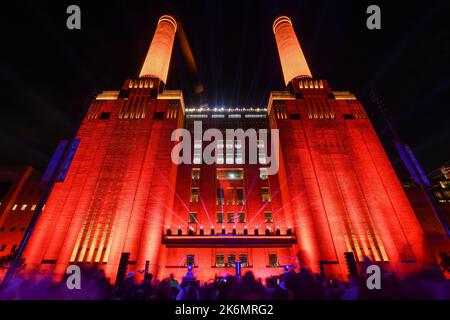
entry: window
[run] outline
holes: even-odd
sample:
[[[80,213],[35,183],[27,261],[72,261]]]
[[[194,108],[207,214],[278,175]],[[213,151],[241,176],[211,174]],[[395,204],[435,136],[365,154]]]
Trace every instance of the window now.
[[[21,227],[20,230],[21,232],[25,231],[25,227]]]
[[[200,178],[200,168],[193,168],[192,171],[192,180],[199,180]]]
[[[264,215],[265,219],[265,223],[272,223],[274,222],[273,217],[273,216],[272,212],[265,212]]]
[[[241,266],[244,267],[248,267],[248,255],[246,254],[240,254],[239,257],[239,261],[241,262]]]
[[[190,118],[208,118],[208,115],[206,114],[189,114],[185,117]]]
[[[278,265],[278,259],[277,254],[269,254],[269,266],[272,267],[277,267]]]
[[[35,211],[37,205],[32,205],[31,207],[31,211]]]
[[[11,253],[14,253],[16,251],[17,245],[13,245],[11,249]]]
[[[0,182],[0,199],[5,197],[9,190],[13,184],[12,182]]]
[[[267,180],[268,176],[268,169],[266,168],[262,168],[258,169],[260,170],[260,179],[263,180]]]
[[[290,114],[289,117],[291,120],[298,120],[300,119],[300,115],[297,113],[293,114]]]
[[[216,222],[219,223],[223,223],[224,221],[224,213],[222,212],[217,212],[216,215]]]
[[[229,254],[228,257],[228,261],[227,266],[229,267],[233,267],[235,263],[236,259],[236,255],[234,254]]]
[[[4,243],[0,248],[0,252],[2,252],[6,249],[6,245]]]
[[[10,231],[12,232],[16,230],[16,227],[11,227]]]
[[[234,212],[228,212],[227,215],[227,222],[230,223],[234,223],[235,221],[235,216]]]
[[[246,221],[246,219],[245,212],[238,212],[237,214],[237,218],[239,223],[245,223]]]
[[[192,189],[191,187],[191,192],[190,203],[198,203],[199,199],[199,188],[195,187],[193,187]]]
[[[237,188],[236,191],[237,205],[244,205],[244,197],[245,199],[244,193],[244,189],[242,188]]]
[[[153,115],[153,119],[156,120],[163,120],[164,118],[164,112],[155,112]]]
[[[218,180],[242,180],[243,178],[243,170],[241,169],[217,169],[216,174],[217,181]]]
[[[261,188],[262,196],[262,202],[267,203],[265,202],[269,202],[271,201],[269,192],[269,188],[267,187],[263,187]]]
[[[236,144],[236,164],[243,164],[243,152],[242,145],[241,141],[237,141]]]
[[[224,205],[224,190],[222,188],[218,188],[217,191],[217,197],[216,204],[219,205]]]
[[[217,254],[216,257],[216,264],[215,262],[216,267],[225,267],[225,256],[222,254]]]
[[[188,265],[194,266],[195,264],[195,256],[193,255],[187,255],[186,258],[186,266],[190,266]]]
[[[234,197],[234,188],[227,188],[226,191],[226,205],[233,205],[235,204]]]
[[[265,153],[266,144],[265,140],[261,140],[263,139],[259,140],[258,141],[258,145],[257,143],[258,149],[258,159],[260,164],[265,164],[267,163],[266,152]]]
[[[196,223],[197,221],[197,213],[195,212],[190,212],[189,215],[188,222],[191,223]]]
[[[100,120],[108,120],[110,118],[111,112],[102,112],[99,117]]]
[[[21,209],[22,211],[26,210],[27,206],[27,204],[25,204],[21,206]]]
[[[0,230],[0,231],[4,231],[5,229],[5,227],[1,227]]]
[[[12,208],[12,211],[15,211],[16,210],[18,205],[16,204],[14,204]]]
[[[219,164],[224,164],[224,142],[222,139],[218,139],[217,142],[216,148],[217,146],[216,153],[216,163]]]
[[[346,120],[351,120],[355,119],[353,115],[351,114],[343,114],[343,118]]]
[[[200,140],[196,139],[195,141],[194,139],[194,146],[193,163],[196,164],[201,164],[202,162],[202,140]]]

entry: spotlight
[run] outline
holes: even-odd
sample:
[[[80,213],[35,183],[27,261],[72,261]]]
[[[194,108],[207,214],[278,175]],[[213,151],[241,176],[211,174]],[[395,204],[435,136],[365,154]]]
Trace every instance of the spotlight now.
[[[166,233],[167,237],[168,236],[172,235],[172,231],[171,231],[170,227],[168,227]]]
[[[259,233],[258,226],[256,226],[254,231],[254,235],[259,235]]]
[[[204,230],[202,225],[200,228],[200,235],[203,236],[204,234]]]
[[[290,269],[290,266],[289,265],[285,265],[284,268],[284,273],[287,275]]]
[[[180,225],[178,228],[177,234],[180,236],[182,235],[182,230]]]
[[[270,235],[270,228],[267,226],[266,225],[265,235],[268,236]]]
[[[184,279],[191,280],[195,280],[195,277],[193,273],[193,268],[194,268],[193,264],[188,264],[187,267],[187,271],[188,269],[186,276],[185,275]]]
[[[188,233],[190,236],[194,235],[194,231],[192,227],[189,227],[189,229]]]
[[[225,234],[225,226],[222,226],[222,234]]]
[[[233,226],[233,232],[232,230],[233,235],[236,235],[236,226]]]
[[[211,235],[215,235],[215,231],[214,226],[211,226],[211,230],[210,233]]]
[[[248,235],[248,230],[246,225],[244,228],[244,235]]]

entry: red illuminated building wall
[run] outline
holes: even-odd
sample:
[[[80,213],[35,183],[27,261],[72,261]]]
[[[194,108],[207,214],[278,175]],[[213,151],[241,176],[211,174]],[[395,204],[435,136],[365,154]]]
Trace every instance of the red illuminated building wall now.
[[[290,21],[287,17],[278,18],[273,25],[287,87],[286,91],[272,93],[267,108],[217,109],[185,108],[181,92],[166,90],[165,84],[177,21],[165,15],[160,20],[142,71],[140,78],[127,80],[119,91],[104,91],[94,99],[77,134],[80,143],[65,180],[56,183],[24,253],[27,275],[50,274],[60,278],[70,263],[98,265],[114,282],[123,253],[130,254],[126,263],[127,271],[136,271],[138,276],[148,271],[161,278],[173,273],[180,277],[186,273],[186,266],[191,264],[198,279],[206,280],[234,272],[233,263],[240,260],[244,271],[250,270],[260,277],[281,273],[284,266],[305,267],[344,279],[348,272],[343,253],[352,252],[359,263],[366,256],[402,275],[434,265],[435,261],[427,247],[423,232],[384,150],[361,104],[350,92],[334,92],[326,81],[312,77]],[[171,134],[177,127],[192,130],[194,121],[202,121],[203,129],[270,128],[280,130],[280,167],[277,175],[265,175],[264,164],[196,164],[196,147],[201,149],[202,141],[192,141],[194,148],[194,164],[175,165],[171,159]]]

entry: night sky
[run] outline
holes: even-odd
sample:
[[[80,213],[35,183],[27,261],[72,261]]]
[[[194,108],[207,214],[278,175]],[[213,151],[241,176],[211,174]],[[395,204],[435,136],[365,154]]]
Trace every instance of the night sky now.
[[[176,38],[167,85],[167,89],[182,89],[188,106],[207,104],[211,106],[266,106],[270,90],[283,90],[283,79],[271,25],[275,17],[282,14],[291,18],[314,77],[328,80],[333,90],[351,90],[364,104],[397,170],[402,174],[400,163],[390,144],[391,134],[387,131],[379,111],[370,101],[368,92],[375,90],[382,99],[399,134],[412,148],[427,173],[450,160],[450,108],[448,100],[450,88],[450,28],[446,25],[450,15],[450,1],[300,1],[86,1],[66,1],[17,1],[2,3],[0,29],[1,36],[0,65],[1,108],[0,119],[0,164],[30,164],[41,169],[45,167],[58,141],[72,135],[85,111],[88,98],[101,90],[118,90],[125,79],[137,77],[160,15],[168,13],[178,17],[189,41],[198,69],[197,73],[190,73]],[[378,4],[382,11],[382,30],[371,31],[366,28],[366,9],[369,4]],[[82,29],[71,31],[66,28],[66,7],[71,4],[80,5],[82,13]],[[199,82],[205,87],[204,94],[196,94],[194,88]]]

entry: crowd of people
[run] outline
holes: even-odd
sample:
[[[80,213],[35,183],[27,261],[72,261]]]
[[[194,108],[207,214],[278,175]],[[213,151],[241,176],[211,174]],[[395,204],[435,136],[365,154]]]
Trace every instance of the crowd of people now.
[[[152,274],[147,274],[142,282],[137,282],[134,272],[128,273],[118,286],[112,286],[101,269],[90,268],[83,270],[82,285],[81,290],[68,290],[65,279],[59,283],[55,283],[48,279],[44,279],[37,283],[17,277],[12,278],[0,291],[0,298],[5,300],[18,299],[93,299],[108,300],[112,299],[125,300],[294,300],[301,299],[350,300],[373,299],[417,299],[444,300],[450,299],[450,282],[444,279],[441,274],[431,271],[425,271],[420,274],[401,280],[391,273],[382,272],[381,289],[369,289],[367,285],[367,275],[351,277],[345,282],[334,279],[324,278],[305,269],[298,272],[292,269],[277,276],[270,277],[263,280],[258,278],[250,271],[239,277],[229,275],[201,283],[193,274],[188,272],[182,279],[178,279],[172,274],[167,278],[159,280],[153,278]]]

